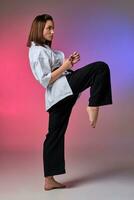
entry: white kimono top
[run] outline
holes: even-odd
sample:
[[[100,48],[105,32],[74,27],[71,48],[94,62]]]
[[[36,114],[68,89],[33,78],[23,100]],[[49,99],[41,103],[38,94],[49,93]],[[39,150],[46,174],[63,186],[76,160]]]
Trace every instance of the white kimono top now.
[[[48,109],[58,102],[59,101],[70,95],[73,95],[73,92],[70,86],[66,77],[66,74],[70,73],[72,72],[66,71],[62,73],[61,77],[60,77],[52,83],[53,84],[48,85],[49,81],[51,78],[52,70],[57,67],[59,67],[63,64],[65,57],[63,52],[58,50],[51,49],[49,46],[44,44],[43,46],[37,45],[32,40],[31,45],[31,46],[29,49],[29,60],[31,69],[34,76],[39,83],[46,89],[45,96],[45,110],[48,111]]]

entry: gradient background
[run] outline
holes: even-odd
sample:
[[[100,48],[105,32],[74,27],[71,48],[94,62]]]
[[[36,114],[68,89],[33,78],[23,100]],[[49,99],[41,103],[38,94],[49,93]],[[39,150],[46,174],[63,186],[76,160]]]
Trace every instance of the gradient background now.
[[[118,167],[120,172],[122,165],[133,166],[134,146],[134,125],[133,121],[134,117],[133,107],[134,97],[133,88],[134,82],[134,1],[130,0],[115,1],[97,0],[92,1],[88,0],[73,0],[69,2],[62,0],[54,1],[50,0],[26,1],[9,1],[5,0],[1,2],[0,10],[1,32],[0,41],[1,45],[0,90],[0,143],[1,175],[3,178],[2,188],[8,179],[17,181],[12,185],[13,189],[15,183],[20,183],[20,177],[16,174],[26,174],[25,170],[35,176],[40,178],[38,181],[43,178],[42,147],[47,132],[48,120],[48,114],[45,110],[45,101],[44,97],[45,89],[37,82],[33,76],[29,65],[28,54],[28,50],[26,44],[32,21],[36,15],[40,14],[47,13],[53,16],[55,23],[55,33],[52,47],[63,51],[67,58],[73,51],[77,51],[81,54],[81,59],[79,63],[75,65],[73,69],[79,68],[89,63],[100,60],[105,61],[109,66],[111,70],[111,75],[113,98],[113,105],[101,107],[97,125],[95,129],[90,128],[86,108],[89,96],[89,89],[84,91],[74,107],[66,134],[66,165],[77,166],[77,162],[83,163],[82,166],[90,166],[86,163],[88,159],[95,166],[103,167],[104,163]],[[6,197],[3,191],[2,197]],[[74,168],[71,173],[75,172]]]

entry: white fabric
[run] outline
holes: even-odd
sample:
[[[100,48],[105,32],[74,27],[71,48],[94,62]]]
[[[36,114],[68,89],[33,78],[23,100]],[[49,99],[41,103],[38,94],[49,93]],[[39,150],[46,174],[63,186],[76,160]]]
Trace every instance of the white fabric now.
[[[31,46],[29,49],[29,60],[31,69],[34,76],[37,81],[46,89],[45,94],[45,107],[46,111],[52,106],[59,101],[64,98],[70,95],[73,95],[73,92],[69,84],[65,75],[65,74],[72,73],[67,71],[66,71],[62,73],[61,77],[60,77],[55,81],[51,84],[48,85],[49,82],[51,78],[51,74],[53,69],[62,65],[65,58],[64,54],[62,51],[56,50],[51,49],[48,45],[43,45],[45,46],[36,45],[32,40]]]

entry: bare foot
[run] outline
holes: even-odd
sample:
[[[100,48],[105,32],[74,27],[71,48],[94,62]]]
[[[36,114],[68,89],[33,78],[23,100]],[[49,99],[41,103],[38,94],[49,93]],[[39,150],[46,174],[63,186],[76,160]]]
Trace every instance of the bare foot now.
[[[44,188],[45,190],[49,190],[61,188],[65,188],[66,186],[65,185],[58,182],[53,178],[53,176],[49,177],[45,177],[45,184]]]
[[[89,117],[90,124],[92,128],[95,128],[98,116],[99,108],[100,107],[97,107],[87,106],[86,110],[87,110]]]

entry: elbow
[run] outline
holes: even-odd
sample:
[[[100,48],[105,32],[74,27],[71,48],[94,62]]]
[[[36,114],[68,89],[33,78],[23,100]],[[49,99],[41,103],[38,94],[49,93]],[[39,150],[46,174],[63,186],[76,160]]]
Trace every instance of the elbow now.
[[[51,74],[50,72],[47,76],[43,77],[42,77],[40,81],[41,85],[44,85],[42,86],[46,88],[50,85],[51,85],[52,82],[51,79],[52,81]]]

